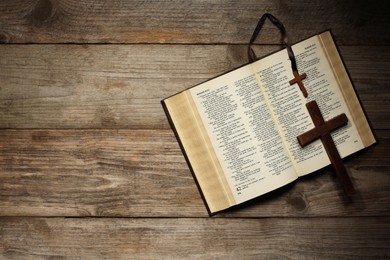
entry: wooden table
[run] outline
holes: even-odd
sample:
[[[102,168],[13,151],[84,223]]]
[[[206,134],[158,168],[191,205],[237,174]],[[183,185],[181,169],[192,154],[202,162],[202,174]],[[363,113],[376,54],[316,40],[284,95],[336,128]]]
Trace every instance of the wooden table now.
[[[239,259],[286,258],[309,259],[390,258],[390,49],[390,4],[386,1],[294,1],[149,1],[1,0],[0,5],[0,41],[5,43],[0,48],[0,258],[11,259],[52,258],[111,259],[134,258],[204,258]],[[328,168],[237,208],[210,218],[160,104],[161,99],[246,63],[246,46],[259,17],[265,12],[270,12],[284,22],[293,43],[324,30],[331,28],[379,143],[345,160],[347,168],[358,193],[350,201],[346,198],[336,178]],[[268,23],[257,42],[257,55],[262,56],[280,48],[278,31]]]

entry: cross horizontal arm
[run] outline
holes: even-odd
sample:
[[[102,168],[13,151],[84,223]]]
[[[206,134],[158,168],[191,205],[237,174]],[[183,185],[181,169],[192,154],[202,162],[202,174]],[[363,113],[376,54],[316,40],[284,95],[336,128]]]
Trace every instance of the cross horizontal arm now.
[[[299,143],[302,147],[308,144],[324,135],[329,133],[336,129],[341,127],[347,124],[348,120],[347,116],[343,113],[333,118],[328,121],[316,126],[316,128],[310,130],[302,134],[297,137]]]

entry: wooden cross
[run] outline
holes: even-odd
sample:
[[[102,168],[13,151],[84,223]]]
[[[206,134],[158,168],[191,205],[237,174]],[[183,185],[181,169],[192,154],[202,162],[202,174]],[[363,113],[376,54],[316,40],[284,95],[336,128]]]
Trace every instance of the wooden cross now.
[[[295,70],[293,71],[294,77],[293,79],[289,81],[290,85],[297,83],[304,96],[305,97],[309,96],[302,82],[302,79],[306,78],[306,73],[299,75],[298,71]]]
[[[320,111],[316,101],[312,101],[308,103],[307,102],[306,106],[313,121],[315,126],[316,127],[298,136],[298,141],[302,147],[306,145],[319,138],[320,138],[324,146],[332,165],[340,180],[345,191],[348,196],[352,195],[354,191],[353,185],[349,177],[343,164],[340,156],[330,134],[334,130],[343,126],[347,124],[348,119],[344,113],[329,120],[325,122]]]

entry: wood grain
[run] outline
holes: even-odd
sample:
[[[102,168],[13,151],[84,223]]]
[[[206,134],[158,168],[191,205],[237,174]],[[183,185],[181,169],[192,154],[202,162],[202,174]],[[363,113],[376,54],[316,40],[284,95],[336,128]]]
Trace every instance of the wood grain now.
[[[196,45],[0,45],[0,128],[116,128],[139,129],[168,129],[169,127],[161,106],[160,100],[246,63],[246,46],[242,45],[233,46],[223,45],[214,46],[204,45],[200,46]],[[390,89],[388,85],[390,78],[388,71],[390,64],[390,52],[388,47],[349,47],[342,47],[341,51],[368,116],[375,129],[389,129],[388,111],[390,110]],[[257,47],[258,56],[263,56],[279,49],[279,46],[267,46]]]
[[[53,258],[86,259],[181,259],[185,258],[218,259],[390,259],[390,120],[390,72],[390,28],[390,1],[345,0],[283,1],[256,0],[242,1],[223,0],[219,1],[67,0],[1,0],[0,5],[0,43],[9,43],[0,45],[0,259],[49,259]],[[160,105],[160,100],[247,62],[246,45],[261,14],[271,12],[284,23],[292,43],[331,28],[379,143],[344,160],[358,193],[350,200],[345,197],[336,177],[327,168],[271,193],[209,218],[197,188]],[[258,57],[280,49],[280,33],[267,21],[256,45]]]
[[[266,0],[256,1],[182,1],[178,0],[170,1],[137,1],[117,0],[113,3],[102,0],[85,1],[67,0],[58,1],[52,0],[2,0],[0,4],[0,41],[10,43],[170,43],[226,43],[243,44],[247,43],[261,15],[267,12],[271,13],[280,19],[290,33],[290,39],[294,42],[324,30],[331,28],[342,44],[376,44],[381,45],[390,43],[389,19],[388,12],[390,6],[388,1],[383,0],[372,3],[364,0],[332,1],[270,1]],[[267,23],[258,42],[270,44],[280,43],[279,31]]]
[[[94,259],[98,258],[121,259],[127,258],[138,259],[172,259],[194,258],[199,259],[221,258],[226,259],[367,259],[384,259],[390,257],[389,243],[390,217],[378,218],[332,218],[320,219],[316,218],[244,219],[137,219],[67,218],[0,218],[1,235],[0,240],[0,256],[8,259],[77,258],[83,258]]]
[[[187,165],[172,132],[168,130],[1,130],[0,135],[0,216],[95,216],[158,217],[207,217],[207,212]],[[219,215],[235,217],[325,216],[390,216],[390,175],[390,131],[377,131],[379,144],[364,151],[346,161],[346,166],[358,193],[350,200],[345,196],[336,178],[327,169],[300,179],[295,183]]]

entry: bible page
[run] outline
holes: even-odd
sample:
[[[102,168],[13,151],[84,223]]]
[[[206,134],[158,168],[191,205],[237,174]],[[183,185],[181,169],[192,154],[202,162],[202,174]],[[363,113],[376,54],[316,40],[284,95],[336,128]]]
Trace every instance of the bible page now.
[[[285,49],[253,63],[253,69],[256,74],[257,79],[261,82],[260,86],[273,115],[278,123],[278,130],[283,137],[283,142],[287,147],[291,159],[299,175],[306,175],[331,163],[320,140],[317,140],[303,148],[298,143],[297,136],[313,128],[314,125],[305,105],[309,101],[316,100],[318,104],[325,121],[326,121],[344,112],[348,118],[348,125],[332,132],[332,137],[341,156],[344,157],[357,151],[364,147],[343,96],[317,36],[315,36],[292,46],[296,58],[299,74],[306,73],[308,78],[302,80],[308,93],[308,98],[304,97],[297,84],[290,85],[289,81],[294,78],[291,66],[291,62]]]
[[[256,78],[251,67],[247,65],[190,89],[195,104],[212,144],[237,204],[271,191],[295,180],[297,176],[277,130]]]

